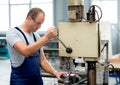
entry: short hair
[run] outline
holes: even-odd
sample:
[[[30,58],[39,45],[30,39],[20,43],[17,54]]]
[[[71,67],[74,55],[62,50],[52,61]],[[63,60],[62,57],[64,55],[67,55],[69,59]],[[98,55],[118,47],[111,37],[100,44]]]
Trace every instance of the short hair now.
[[[45,16],[45,12],[41,9],[36,7],[31,9],[30,9],[28,13],[26,18],[29,16],[31,16],[32,19],[35,19],[39,13],[43,13]]]

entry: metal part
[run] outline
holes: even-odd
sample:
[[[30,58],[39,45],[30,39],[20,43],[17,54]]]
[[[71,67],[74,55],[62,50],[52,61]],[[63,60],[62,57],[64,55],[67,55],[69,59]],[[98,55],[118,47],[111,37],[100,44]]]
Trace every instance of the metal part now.
[[[57,37],[56,37],[61,43],[66,49],[68,47]]]
[[[102,17],[98,17],[98,20],[97,20],[95,15],[96,13],[95,7],[96,5],[91,6],[89,10],[88,9],[87,18],[83,18],[83,8],[84,8],[83,4],[83,0],[68,0],[68,16],[69,22],[60,22],[58,28],[59,26],[59,38],[62,40],[59,42],[64,41],[67,46],[72,48],[72,51],[69,47],[67,50],[67,48],[63,43],[59,43],[59,56],[70,57],[83,57],[87,63],[88,64],[87,75],[87,85],[96,85],[96,63],[101,55],[101,43],[99,27],[99,23],[98,23],[101,18]],[[70,78],[69,78],[63,82],[63,85],[80,85],[80,79],[79,82],[73,83],[72,83],[70,79]],[[106,75],[105,76],[108,76],[108,72],[104,74]],[[84,19],[86,20],[86,22],[81,20]],[[105,82],[106,84],[107,78],[107,77],[106,77]],[[106,70],[104,71],[108,71],[107,67]],[[97,7],[99,8],[98,5]],[[69,77],[71,76],[67,76]],[[64,82],[66,81],[66,83]]]
[[[83,15],[83,7],[84,9],[83,4],[83,0],[68,0],[68,17],[69,21],[75,22],[78,21],[82,21]]]
[[[107,41],[106,46],[106,57],[105,62],[104,66],[105,64],[104,69],[104,76],[103,85],[108,85],[108,80],[109,72],[108,63],[109,65],[108,56],[108,46],[109,48],[108,43]]]
[[[6,46],[7,45],[6,38],[7,37],[0,37],[0,46]]]
[[[87,20],[90,22],[92,22],[96,20],[95,17],[95,7],[93,5],[92,9],[89,10],[87,14]]]
[[[100,47],[99,39],[100,39],[99,33],[99,29],[98,25],[99,26],[97,22],[93,23],[85,22],[60,22],[59,25],[59,39],[60,37],[61,41],[65,41],[64,42],[67,46],[72,48],[72,53],[67,53],[65,48],[60,42],[59,45],[59,56],[72,57],[80,56],[83,57],[98,58],[100,56],[100,52],[101,52],[99,47]]]
[[[68,53],[72,53],[72,48],[71,47],[67,47],[58,37],[56,37],[66,49],[67,54]]]
[[[72,53],[72,48],[71,47],[67,47],[66,50],[67,53]]]
[[[61,79],[63,80],[58,80],[58,85],[80,85],[88,79],[85,77],[80,77],[82,78],[78,77],[80,75],[72,74],[67,74],[67,76],[65,76]],[[86,84],[85,83],[85,85],[86,85]]]
[[[87,71],[88,75],[87,73],[88,77],[88,85],[96,85],[96,62],[87,61],[88,65],[88,73]]]

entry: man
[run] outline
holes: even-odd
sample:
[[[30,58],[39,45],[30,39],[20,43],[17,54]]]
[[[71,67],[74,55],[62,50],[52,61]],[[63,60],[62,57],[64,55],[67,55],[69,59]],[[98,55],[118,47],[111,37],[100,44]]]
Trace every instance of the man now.
[[[58,72],[50,65],[45,57],[43,50],[41,49],[43,45],[45,45],[49,39],[54,38],[56,35],[57,37],[57,32],[55,28],[56,27],[50,27],[44,36],[40,38],[40,36],[35,32],[42,26],[40,25],[44,22],[45,16],[45,14],[43,10],[39,8],[32,8],[28,13],[26,18],[24,22],[19,26],[14,28],[10,28],[7,33],[6,36],[8,45],[8,49],[11,57],[10,56],[12,70],[11,73],[10,81],[10,85],[43,85],[43,82],[40,73],[40,66],[47,72],[55,76],[59,79],[65,73],[63,72]]]

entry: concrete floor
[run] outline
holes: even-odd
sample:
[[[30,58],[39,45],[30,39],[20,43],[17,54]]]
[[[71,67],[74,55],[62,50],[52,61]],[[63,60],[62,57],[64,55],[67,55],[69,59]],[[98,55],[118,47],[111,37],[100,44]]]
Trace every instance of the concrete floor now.
[[[0,85],[9,85],[10,83],[9,84],[10,78],[10,74],[11,70],[10,61],[9,59],[0,59]],[[57,79],[55,78],[49,78],[43,77],[44,85],[57,85]]]
[[[8,59],[0,59],[0,85],[9,85],[10,77],[10,73],[11,69],[10,64],[10,60]],[[44,85],[59,85],[57,83],[57,79],[53,78],[48,79],[50,78],[43,78],[44,82]],[[118,85],[120,84],[115,84],[115,78],[113,77],[114,78],[110,77],[109,78],[109,85]],[[51,82],[52,81],[54,82]]]
[[[5,60],[4,59],[0,60],[0,85],[9,85],[10,75],[11,68],[10,65],[10,60],[9,59]]]

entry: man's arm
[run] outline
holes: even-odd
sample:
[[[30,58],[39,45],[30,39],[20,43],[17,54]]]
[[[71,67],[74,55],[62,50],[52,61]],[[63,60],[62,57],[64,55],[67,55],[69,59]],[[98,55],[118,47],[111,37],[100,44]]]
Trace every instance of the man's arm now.
[[[28,57],[34,53],[47,43],[50,38],[54,38],[57,34],[56,29],[53,27],[49,28],[49,29],[46,34],[35,42],[29,45],[25,45],[22,41],[20,41],[14,44],[13,48],[23,55],[23,56]]]
[[[38,40],[35,42],[29,45],[24,44],[22,41],[20,41],[14,44],[13,48],[15,49],[20,53],[26,57],[28,57],[34,53],[38,50],[44,45],[46,44],[46,42],[50,39],[48,39],[43,36],[43,37]]]
[[[47,72],[55,76],[59,79],[61,79],[61,76],[65,74],[65,72],[57,72],[50,64],[46,58],[44,53],[45,52],[41,51],[40,60],[40,64],[43,69]]]

